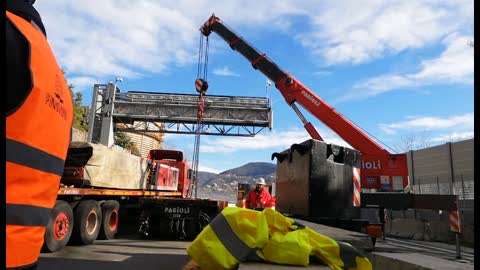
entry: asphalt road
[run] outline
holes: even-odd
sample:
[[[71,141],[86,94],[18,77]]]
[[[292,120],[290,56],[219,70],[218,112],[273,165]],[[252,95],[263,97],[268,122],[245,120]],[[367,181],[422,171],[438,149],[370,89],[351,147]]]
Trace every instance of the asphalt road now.
[[[39,262],[38,270],[132,270],[155,270],[164,269],[181,270],[190,260],[186,252],[186,248],[192,243],[188,241],[169,241],[158,239],[144,239],[138,236],[139,235],[120,235],[118,239],[110,240],[96,240],[93,245],[83,246],[68,246],[56,253],[42,253]],[[462,247],[462,259],[456,259],[455,246],[441,243],[410,240],[390,238],[383,240],[378,240],[375,251],[382,252],[405,253],[417,253],[463,263],[467,265],[474,265],[474,258],[473,249]]]
[[[448,260],[467,264],[474,265],[474,249],[465,247],[461,247],[461,258],[459,259],[456,258],[456,246],[448,244],[436,242],[418,241],[419,240],[402,239],[387,237],[386,240],[378,240],[374,251],[380,252],[401,253],[416,253],[434,257],[441,258]]]
[[[135,215],[123,216],[124,223],[116,239],[110,240],[96,240],[93,245],[81,246],[68,246],[55,253],[42,253],[39,260],[38,270],[133,270],[157,270],[161,269],[172,270],[181,270],[190,260],[185,250],[192,243],[188,241],[176,241],[161,239],[144,239],[136,233]],[[387,237],[387,240],[378,240],[374,251],[392,253],[418,253],[430,256],[458,262],[462,265],[474,266],[474,249],[462,247],[462,259],[456,259],[455,245],[450,245],[441,243],[400,239]]]
[[[143,270],[157,270],[161,269],[172,270],[180,270],[187,264],[190,259],[186,252],[186,248],[190,245],[191,242],[174,241],[150,240],[141,239],[137,236],[121,236],[117,239],[111,240],[96,240],[93,245],[83,246],[68,246],[61,250],[55,253],[42,253],[39,260],[38,270],[130,270],[134,269]]]

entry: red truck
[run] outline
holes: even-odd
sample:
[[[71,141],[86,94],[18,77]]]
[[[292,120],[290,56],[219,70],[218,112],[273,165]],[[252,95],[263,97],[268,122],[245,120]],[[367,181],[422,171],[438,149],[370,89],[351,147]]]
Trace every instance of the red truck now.
[[[150,150],[147,158],[138,157],[124,151],[97,144],[82,142],[72,142],[69,148],[56,203],[52,211],[46,230],[43,252],[54,252],[60,250],[69,243],[82,244],[91,244],[97,239],[113,239],[123,224],[120,219],[123,212],[133,209],[135,225],[140,233],[147,235],[157,232],[179,239],[193,239],[214,216],[227,206],[229,202],[191,198],[190,173],[189,165],[182,152],[171,150]]]

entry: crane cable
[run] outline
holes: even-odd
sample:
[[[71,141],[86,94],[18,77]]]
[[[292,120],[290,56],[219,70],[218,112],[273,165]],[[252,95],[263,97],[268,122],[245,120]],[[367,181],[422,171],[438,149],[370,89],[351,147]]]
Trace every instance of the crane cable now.
[[[191,176],[192,183],[191,187],[193,186],[195,191],[194,197],[197,198],[198,183],[197,179],[198,175],[198,171],[200,150],[200,137],[202,132],[203,124],[202,122],[204,117],[204,97],[206,94],[208,87],[207,79],[208,61],[208,56],[209,42],[208,35],[206,38],[200,33],[199,51],[197,71],[197,78],[195,81],[195,87],[197,92],[199,93],[197,105],[197,122],[195,128],[195,132],[194,149],[192,161],[192,178]],[[193,190],[191,189],[189,191],[188,197],[191,197]],[[206,42],[204,48],[203,42],[205,38]]]

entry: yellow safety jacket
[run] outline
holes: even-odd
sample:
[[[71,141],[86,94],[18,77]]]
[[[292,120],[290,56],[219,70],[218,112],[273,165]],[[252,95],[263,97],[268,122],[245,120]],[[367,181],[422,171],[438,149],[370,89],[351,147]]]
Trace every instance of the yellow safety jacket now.
[[[308,266],[310,260],[310,256],[314,256],[327,265],[336,270],[346,269],[355,270],[371,270],[372,266],[369,260],[359,251],[347,243],[338,242],[303,225],[296,223],[294,219],[288,218],[276,211],[268,208],[261,212],[242,208],[227,207],[201,232],[187,250],[190,257],[198,263],[202,269],[235,269],[240,262],[251,261],[265,261],[280,264]]]

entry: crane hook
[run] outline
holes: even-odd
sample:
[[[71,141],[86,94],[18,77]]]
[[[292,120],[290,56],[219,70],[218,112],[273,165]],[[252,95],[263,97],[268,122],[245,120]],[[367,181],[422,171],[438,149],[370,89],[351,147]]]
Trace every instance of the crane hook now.
[[[195,88],[197,92],[205,96],[208,89],[208,82],[201,78],[199,78],[195,80]]]

